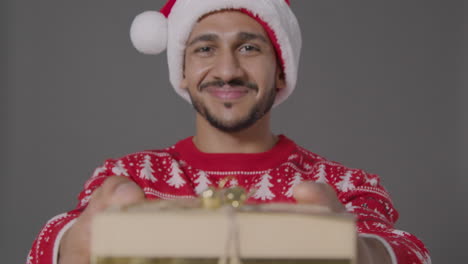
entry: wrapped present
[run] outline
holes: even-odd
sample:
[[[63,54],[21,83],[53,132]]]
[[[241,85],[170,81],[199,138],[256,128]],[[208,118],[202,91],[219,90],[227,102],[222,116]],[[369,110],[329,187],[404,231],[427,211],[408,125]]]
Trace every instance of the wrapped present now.
[[[177,201],[150,201],[125,208],[112,208],[96,216],[92,224],[91,263],[96,264],[230,264],[271,263],[280,264],[295,263],[322,264],[355,263],[357,254],[355,218],[348,214],[335,214],[321,207],[309,205],[283,204],[243,205],[245,197],[242,193],[236,190],[224,193],[221,200],[215,190],[208,190],[201,199]]]

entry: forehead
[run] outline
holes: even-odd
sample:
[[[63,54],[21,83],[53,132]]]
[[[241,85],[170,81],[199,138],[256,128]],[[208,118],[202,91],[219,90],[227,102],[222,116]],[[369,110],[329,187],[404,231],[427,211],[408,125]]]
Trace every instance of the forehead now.
[[[195,24],[189,37],[189,40],[199,35],[208,33],[212,34],[223,35],[227,35],[231,34],[234,35],[240,32],[246,32],[258,34],[262,35],[268,40],[268,35],[260,23],[248,15],[240,11],[234,10],[223,10],[207,14],[198,20],[200,21]]]

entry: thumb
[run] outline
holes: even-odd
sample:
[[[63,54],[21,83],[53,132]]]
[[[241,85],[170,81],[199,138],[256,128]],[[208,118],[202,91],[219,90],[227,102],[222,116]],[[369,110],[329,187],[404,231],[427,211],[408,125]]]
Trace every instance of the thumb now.
[[[127,181],[122,183],[117,186],[112,194],[109,204],[111,206],[124,206],[140,202],[145,200],[145,196],[143,191],[135,182],[131,181]]]
[[[308,181],[302,182],[296,185],[293,190],[293,195],[298,203],[309,204],[313,204],[326,207],[335,212],[340,212],[344,211],[344,208],[340,201],[339,201],[335,191],[331,186],[327,184]]]
[[[296,185],[293,190],[293,195],[297,202],[299,203],[314,204],[323,205],[325,199],[324,195],[325,195],[322,187],[321,184],[313,182],[307,181],[306,182],[302,182]]]

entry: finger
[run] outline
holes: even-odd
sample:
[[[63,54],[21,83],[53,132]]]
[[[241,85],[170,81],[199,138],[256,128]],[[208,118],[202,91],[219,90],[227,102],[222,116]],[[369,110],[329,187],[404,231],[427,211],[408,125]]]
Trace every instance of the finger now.
[[[118,185],[113,193],[109,203],[109,205],[116,206],[124,206],[139,202],[145,200],[145,196],[143,191],[136,183],[132,181],[127,181],[129,182],[124,182]]]
[[[120,186],[124,186],[128,183],[132,183],[135,185],[129,188],[139,188],[133,181],[125,177],[121,176],[110,176],[105,180],[99,188],[94,191],[89,203],[88,207],[85,211],[86,215],[93,215],[103,210],[112,204],[120,205],[120,203],[124,203],[121,205],[125,205],[125,200],[130,198],[130,200],[135,199],[135,196],[139,196],[132,193],[141,192],[144,198],[143,192],[141,189],[137,191],[127,191],[123,190],[120,196],[122,198],[114,198],[115,193]],[[130,196],[129,198],[125,197]],[[124,187],[121,188],[125,189]]]
[[[294,187],[293,191],[293,195],[297,202],[300,203],[323,204],[325,200],[323,196],[325,195],[322,187],[319,183],[309,182],[301,182]]]
[[[344,210],[344,208],[337,198],[335,190],[327,184],[307,181],[298,184],[294,187],[293,191],[293,195],[297,202],[299,203],[314,204],[324,206],[335,212],[340,212]]]

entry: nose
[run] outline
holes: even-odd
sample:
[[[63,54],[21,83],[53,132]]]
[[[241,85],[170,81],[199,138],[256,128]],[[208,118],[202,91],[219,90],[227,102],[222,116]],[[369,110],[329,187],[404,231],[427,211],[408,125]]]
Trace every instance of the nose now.
[[[214,78],[223,80],[227,82],[237,78],[243,78],[244,72],[241,66],[239,59],[234,52],[230,51],[224,51],[217,56],[213,71]]]

